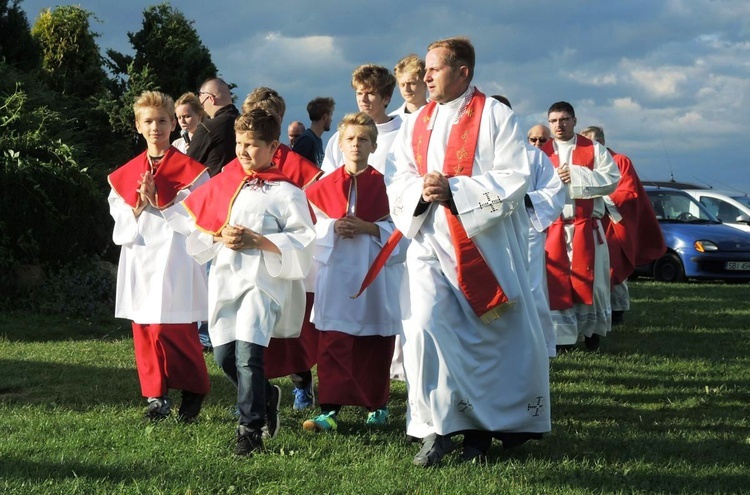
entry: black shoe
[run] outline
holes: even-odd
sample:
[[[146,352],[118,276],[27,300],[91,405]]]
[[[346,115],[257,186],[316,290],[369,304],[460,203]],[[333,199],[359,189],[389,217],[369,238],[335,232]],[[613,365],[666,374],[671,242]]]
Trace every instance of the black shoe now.
[[[600,335],[596,334],[592,334],[592,336],[590,337],[585,337],[585,345],[588,350],[593,351],[598,349],[600,345]]]
[[[624,311],[612,311],[612,317],[611,321],[613,326],[617,325],[621,325],[624,324]]]
[[[171,413],[171,402],[168,396],[155,398],[155,397],[148,398],[148,404],[146,412],[144,414],[144,418],[151,421],[160,421],[167,418]]]
[[[422,439],[422,447],[412,460],[414,464],[421,467],[429,467],[438,464],[445,455],[453,451],[455,447],[449,437],[435,434],[432,434]]]
[[[266,422],[262,429],[262,434],[264,439],[274,438],[278,432],[280,426],[279,415],[279,410],[281,398],[281,391],[279,386],[273,385],[270,390],[270,394],[266,401]]]
[[[179,410],[179,420],[185,423],[191,423],[196,421],[201,409],[203,400],[205,396],[184,390],[182,392],[182,401]]]
[[[563,354],[571,351],[575,349],[575,345],[571,344],[572,345],[558,345],[556,346],[556,350],[557,354]]]
[[[263,442],[261,432],[257,430],[252,429],[245,425],[240,425],[237,430],[237,437],[235,450],[235,454],[239,456],[251,456],[256,452],[263,450]]]
[[[488,461],[487,453],[475,447],[471,446],[464,446],[460,458],[462,462],[477,464],[486,464]]]

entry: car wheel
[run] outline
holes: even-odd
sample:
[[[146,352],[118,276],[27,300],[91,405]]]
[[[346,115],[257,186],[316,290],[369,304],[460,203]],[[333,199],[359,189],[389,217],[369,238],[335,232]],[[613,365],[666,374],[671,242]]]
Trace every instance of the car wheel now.
[[[686,279],[682,263],[678,256],[672,253],[667,253],[654,264],[654,279],[663,282],[682,282]]]

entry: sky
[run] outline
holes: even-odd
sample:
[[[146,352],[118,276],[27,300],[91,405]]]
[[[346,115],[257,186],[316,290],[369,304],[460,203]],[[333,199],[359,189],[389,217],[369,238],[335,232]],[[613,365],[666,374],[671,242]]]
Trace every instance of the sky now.
[[[465,0],[461,2],[410,0],[346,1],[256,0],[182,0],[171,3],[193,22],[204,45],[208,48],[221,77],[238,86],[234,91],[239,104],[254,87],[270,86],[286,99],[287,111],[282,132],[293,119],[309,123],[305,107],[312,98],[328,95],[336,100],[335,120],[357,109],[349,78],[358,64],[373,63],[392,68],[401,57],[413,52],[424,58],[429,42],[452,36],[469,36],[478,55],[473,83],[486,94],[503,94],[510,100],[524,134],[533,125],[546,122],[546,109],[556,101],[568,101],[576,109],[577,131],[594,124],[604,127],[608,146],[632,159],[642,180],[674,180],[750,193],[750,159],[736,147],[745,141],[744,111],[750,113],[750,3],[746,0],[581,0],[568,2],[533,0]],[[32,26],[41,9],[74,3],[93,13],[98,21],[92,23],[102,53],[109,48],[132,55],[127,33],[141,30],[144,10],[158,1],[79,0],[69,3],[44,0],[23,0],[21,4]],[[397,88],[388,110],[397,108],[402,102]]]

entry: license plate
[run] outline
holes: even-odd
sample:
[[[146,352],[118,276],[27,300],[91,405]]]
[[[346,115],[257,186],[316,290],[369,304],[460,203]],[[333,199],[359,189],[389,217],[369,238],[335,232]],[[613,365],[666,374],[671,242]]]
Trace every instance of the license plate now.
[[[726,269],[728,270],[739,271],[750,271],[750,262],[727,262],[726,265]]]

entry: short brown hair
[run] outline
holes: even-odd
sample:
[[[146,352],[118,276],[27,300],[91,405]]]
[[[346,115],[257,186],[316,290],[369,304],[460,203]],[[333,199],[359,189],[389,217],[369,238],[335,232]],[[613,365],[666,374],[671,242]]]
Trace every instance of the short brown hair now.
[[[397,83],[396,79],[387,68],[373,64],[365,64],[360,66],[353,72],[351,84],[354,89],[363,88],[369,89],[375,91],[383,98],[392,98],[394,89]]]
[[[279,140],[281,131],[280,124],[277,113],[258,107],[251,109],[237,118],[234,125],[234,129],[236,133],[244,133],[249,132],[253,133],[254,137],[268,143]]]
[[[363,112],[348,113],[344,116],[338,125],[337,129],[339,137],[339,143],[342,141],[345,129],[350,126],[363,126],[367,128],[368,134],[373,144],[377,144],[377,138],[378,132],[377,127],[374,121],[370,116]]]
[[[473,46],[468,37],[453,37],[436,41],[432,43],[428,46],[428,51],[438,48],[446,48],[450,52],[445,59],[446,64],[455,69],[465,66],[468,68],[468,79],[470,82],[473,78],[475,65],[475,51]]]
[[[415,54],[409,54],[399,61],[394,68],[394,74],[397,79],[403,74],[412,74],[417,75],[421,80],[425,75],[425,62]]]
[[[151,108],[164,109],[171,118],[171,119],[176,120],[175,113],[175,105],[173,99],[168,95],[164,93],[156,91],[144,91],[136,100],[133,105],[136,122],[138,119],[141,111],[145,108]]]
[[[258,87],[248,94],[242,105],[242,112],[246,113],[253,108],[260,107],[277,114],[280,120],[283,120],[286,108],[284,98],[276,91],[267,87]]]
[[[306,106],[309,118],[312,121],[319,121],[327,114],[332,114],[335,107],[335,99],[328,97],[317,97],[309,102]]]

